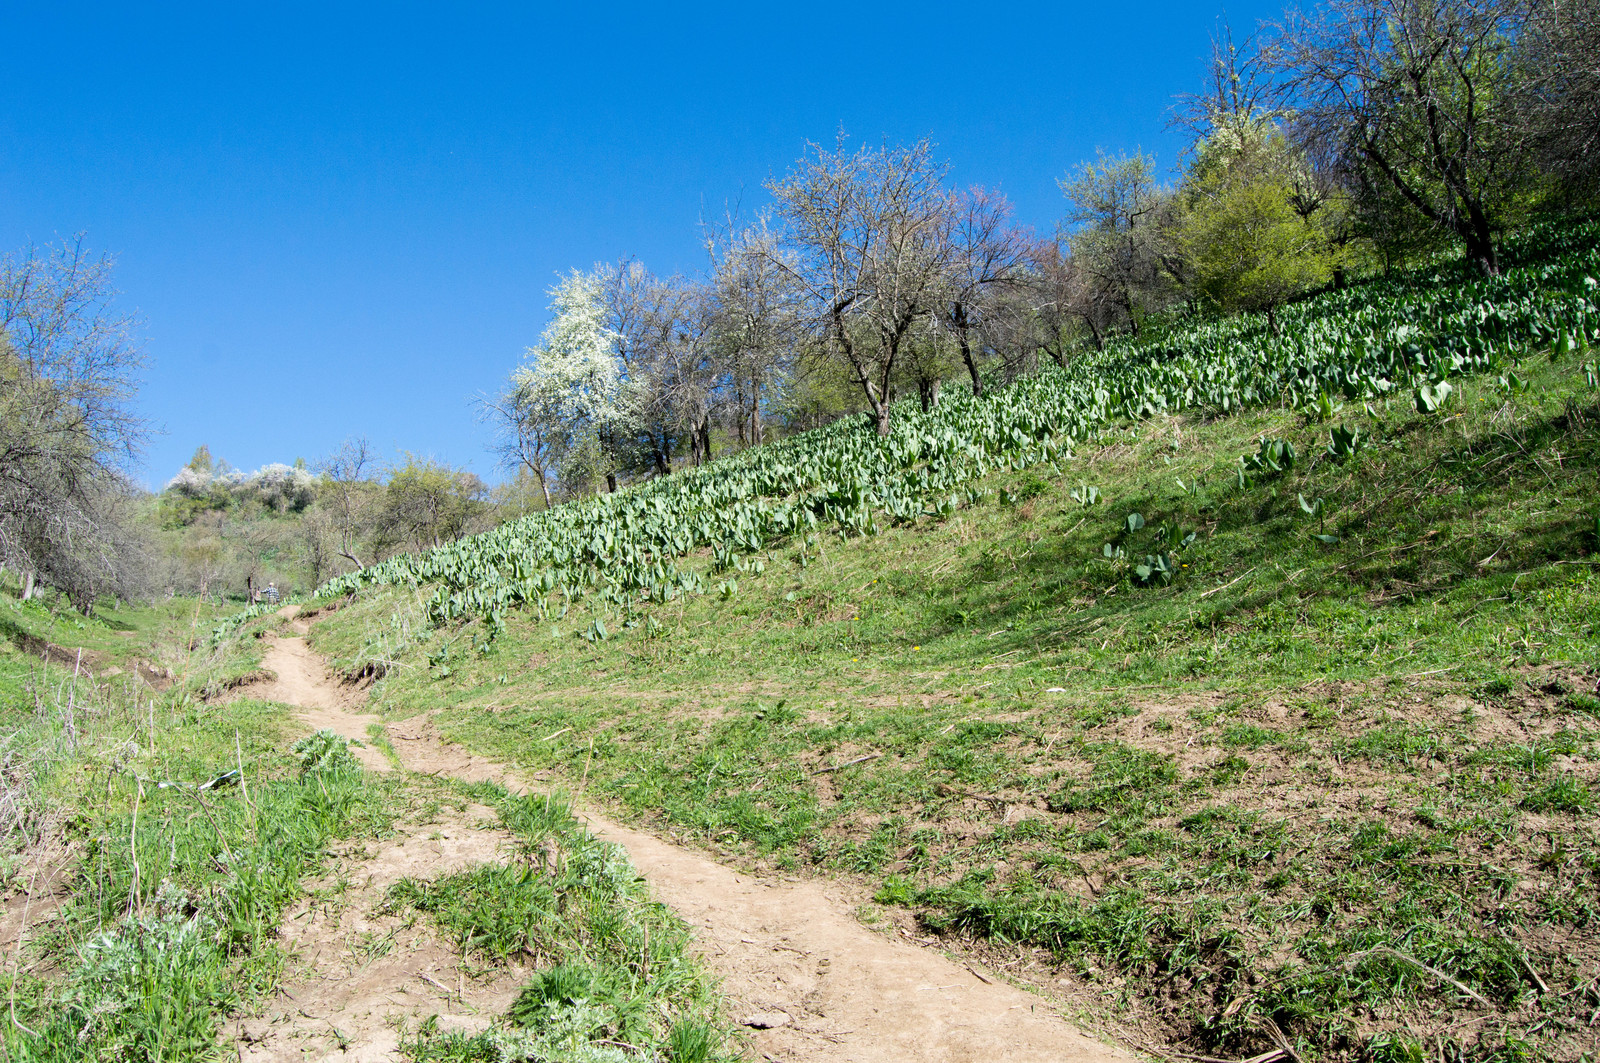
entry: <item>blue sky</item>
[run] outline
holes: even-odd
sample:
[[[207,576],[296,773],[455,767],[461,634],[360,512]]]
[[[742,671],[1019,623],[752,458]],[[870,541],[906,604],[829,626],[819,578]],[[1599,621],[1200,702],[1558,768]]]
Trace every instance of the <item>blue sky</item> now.
[[[661,273],[700,267],[697,223],[735,201],[760,206],[763,181],[786,170],[809,141],[830,141],[839,127],[864,140],[934,138],[959,183],[998,186],[1015,202],[1019,220],[1048,232],[1065,207],[1055,180],[1096,151],[1147,150],[1171,167],[1182,143],[1167,123],[1175,94],[1199,89],[1221,3],[918,5],[559,6],[94,5],[0,3],[9,54],[0,89],[0,250],[86,232],[89,245],[115,253],[122,305],[141,314],[148,358],[139,405],[155,426],[140,479],[158,488],[202,442],[240,468],[325,454],[350,435],[367,435],[387,460],[408,448],[497,477],[470,400],[499,382],[546,324],[546,290],[565,269],[630,255]],[[1225,11],[1240,36],[1283,5],[1236,2]]]

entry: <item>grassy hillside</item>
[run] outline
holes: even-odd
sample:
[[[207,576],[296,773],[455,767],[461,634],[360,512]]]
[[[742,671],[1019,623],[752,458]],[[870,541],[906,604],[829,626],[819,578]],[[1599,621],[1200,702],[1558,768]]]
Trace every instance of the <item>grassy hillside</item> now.
[[[365,588],[316,638],[352,674],[381,675],[375,700],[395,718],[440,706],[453,737],[526,769],[548,770],[617,810],[742,860],[860,877],[890,917],[904,915],[1130,1036],[1213,1055],[1255,1055],[1287,1038],[1304,1058],[1579,1058],[1599,992],[1600,839],[1596,833],[1600,556],[1600,403],[1592,364],[1531,328],[1519,341],[1499,335],[1476,375],[1458,372],[1440,409],[1413,392],[1445,374],[1347,398],[1319,384],[1315,400],[1224,415],[1214,402],[1128,421],[1108,405],[1103,423],[1056,446],[1048,432],[967,468],[959,506],[924,506],[896,521],[877,502],[856,535],[846,514],[736,552],[702,541],[673,560],[711,593],[662,593],[655,577],[623,589],[599,577],[588,592],[531,594],[527,608],[458,609],[442,627],[440,600],[466,602],[471,541],[412,570],[446,583]],[[1339,293],[1302,331],[1346,334],[1374,299]],[[992,402],[1026,415],[1033,382]],[[730,483],[779,458],[752,458],[718,475]],[[637,496],[647,502],[701,482],[666,480]],[[1579,316],[1588,314],[1583,274],[1568,278]],[[901,485],[938,464],[924,456],[903,466]],[[625,516],[628,499],[592,505]],[[498,587],[531,571],[485,576]]]
[[[818,531],[873,535],[885,525],[943,517],[986,496],[976,482],[998,468],[1056,467],[1083,442],[1103,442],[1107,432],[1127,420],[1184,412],[1210,417],[1256,407],[1280,405],[1330,416],[1339,400],[1368,403],[1410,393],[1418,408],[1430,412],[1449,402],[1455,377],[1498,372],[1511,391],[1526,386],[1521,360],[1532,344],[1573,355],[1600,335],[1600,223],[1528,232],[1506,251],[1513,268],[1488,280],[1451,263],[1320,295],[1280,314],[1276,330],[1261,316],[1177,322],[1063,367],[1052,367],[981,399],[961,395],[926,413],[901,407],[893,433],[878,438],[853,419],[675,476],[532,516],[419,556],[403,555],[332,580],[319,591],[330,596],[371,585],[433,585],[425,615],[434,623],[477,617],[488,620],[487,639],[496,637],[507,609],[529,606],[546,616],[594,594],[623,622],[641,597],[660,602],[710,589],[706,577],[740,570],[771,544],[794,539],[809,551]],[[712,565],[699,564],[701,550],[710,550]],[[725,580],[714,589],[726,596],[734,590]]]

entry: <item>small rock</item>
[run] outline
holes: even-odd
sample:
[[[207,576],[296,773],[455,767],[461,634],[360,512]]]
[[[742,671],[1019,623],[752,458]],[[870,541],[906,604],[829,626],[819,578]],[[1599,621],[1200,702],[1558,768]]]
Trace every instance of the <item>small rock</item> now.
[[[787,1025],[792,1021],[789,1015],[781,1011],[771,1011],[754,1014],[741,1020],[741,1025],[756,1029],[773,1029]]]

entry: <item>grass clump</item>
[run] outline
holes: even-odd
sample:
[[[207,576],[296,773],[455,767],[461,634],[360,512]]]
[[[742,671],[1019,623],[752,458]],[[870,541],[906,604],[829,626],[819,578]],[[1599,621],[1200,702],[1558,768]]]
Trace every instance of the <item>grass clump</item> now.
[[[215,920],[196,907],[190,895],[168,883],[155,895],[145,916],[131,915],[82,943],[75,952],[75,964],[40,1030],[31,1031],[27,1046],[7,1044],[16,1060],[59,1060],[96,1058],[149,1061],[222,1059],[225,1053],[216,1040],[217,1019],[238,1003],[238,994],[230,983],[223,932]]]
[[[225,1017],[261,999],[275,988],[285,960],[275,940],[283,911],[302,893],[301,881],[321,866],[333,841],[358,833],[380,834],[388,824],[388,790],[365,779],[342,740],[324,732],[289,750],[287,721],[281,707],[245,699],[207,704],[197,691],[249,672],[260,662],[250,630],[189,656],[211,618],[206,607],[180,601],[142,609],[105,607],[89,618],[57,614],[36,602],[13,603],[0,596],[0,725],[6,732],[0,801],[5,879],[35,894],[12,967],[1,980],[9,1014],[0,1031],[0,1051],[7,1060],[48,1063],[93,1059],[143,1063],[227,1058],[219,1034]],[[57,908],[32,889],[39,871],[68,876],[71,893]]]
[[[425,1025],[405,1046],[412,1060],[572,1060],[587,1063],[622,1063],[642,1058],[724,1060],[727,1037],[717,1015],[718,998],[700,964],[688,954],[689,931],[669,910],[649,899],[638,875],[619,848],[588,835],[562,800],[546,796],[517,797],[482,785],[479,796],[492,798],[506,827],[519,837],[520,853],[515,862],[486,864],[430,882],[403,880],[390,890],[390,904],[426,912],[465,950],[497,963],[519,955],[539,968],[496,1028],[476,1035],[443,1034]]]

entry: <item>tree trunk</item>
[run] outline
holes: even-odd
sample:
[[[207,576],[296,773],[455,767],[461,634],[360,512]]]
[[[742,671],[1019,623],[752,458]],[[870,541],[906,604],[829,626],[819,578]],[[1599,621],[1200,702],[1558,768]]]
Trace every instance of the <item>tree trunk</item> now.
[[[538,477],[546,510],[552,508],[551,496],[548,487],[547,480],[543,474],[539,472]]]
[[[981,376],[965,332],[958,333],[961,354],[971,379],[973,393],[974,397],[982,397],[983,391]]]
[[[1275,304],[1269,303],[1266,308],[1267,321],[1270,333],[1275,337],[1279,335],[1279,331],[1275,316]]]
[[[887,400],[875,404],[875,414],[876,431],[879,437],[887,437],[890,433],[890,404]]]
[[[712,450],[710,432],[710,419],[708,415],[701,422],[699,429],[701,457],[703,461],[709,463],[712,459]]]
[[[981,397],[983,392],[980,374],[969,340],[968,318],[965,305],[957,302],[952,313],[953,330],[957,336],[960,353],[971,379],[974,397]]]
[[[1480,213],[1474,210],[1465,229],[1464,236],[1466,256],[1487,276],[1498,275],[1499,269],[1496,251],[1487,223]]]
[[[921,403],[921,407],[924,413],[930,412],[937,406],[940,386],[940,381],[936,378],[919,378],[918,383],[919,398]]]
[[[614,472],[608,472],[606,475],[606,480],[608,493],[615,493],[618,489],[618,485],[616,476]]]
[[[1104,350],[1104,341],[1100,330],[1090,314],[1082,314],[1082,319],[1091,332],[1091,337],[1096,349],[1096,350]]]
[[[35,588],[35,575],[31,570],[24,574],[22,594],[22,601],[29,601],[33,596]]]

